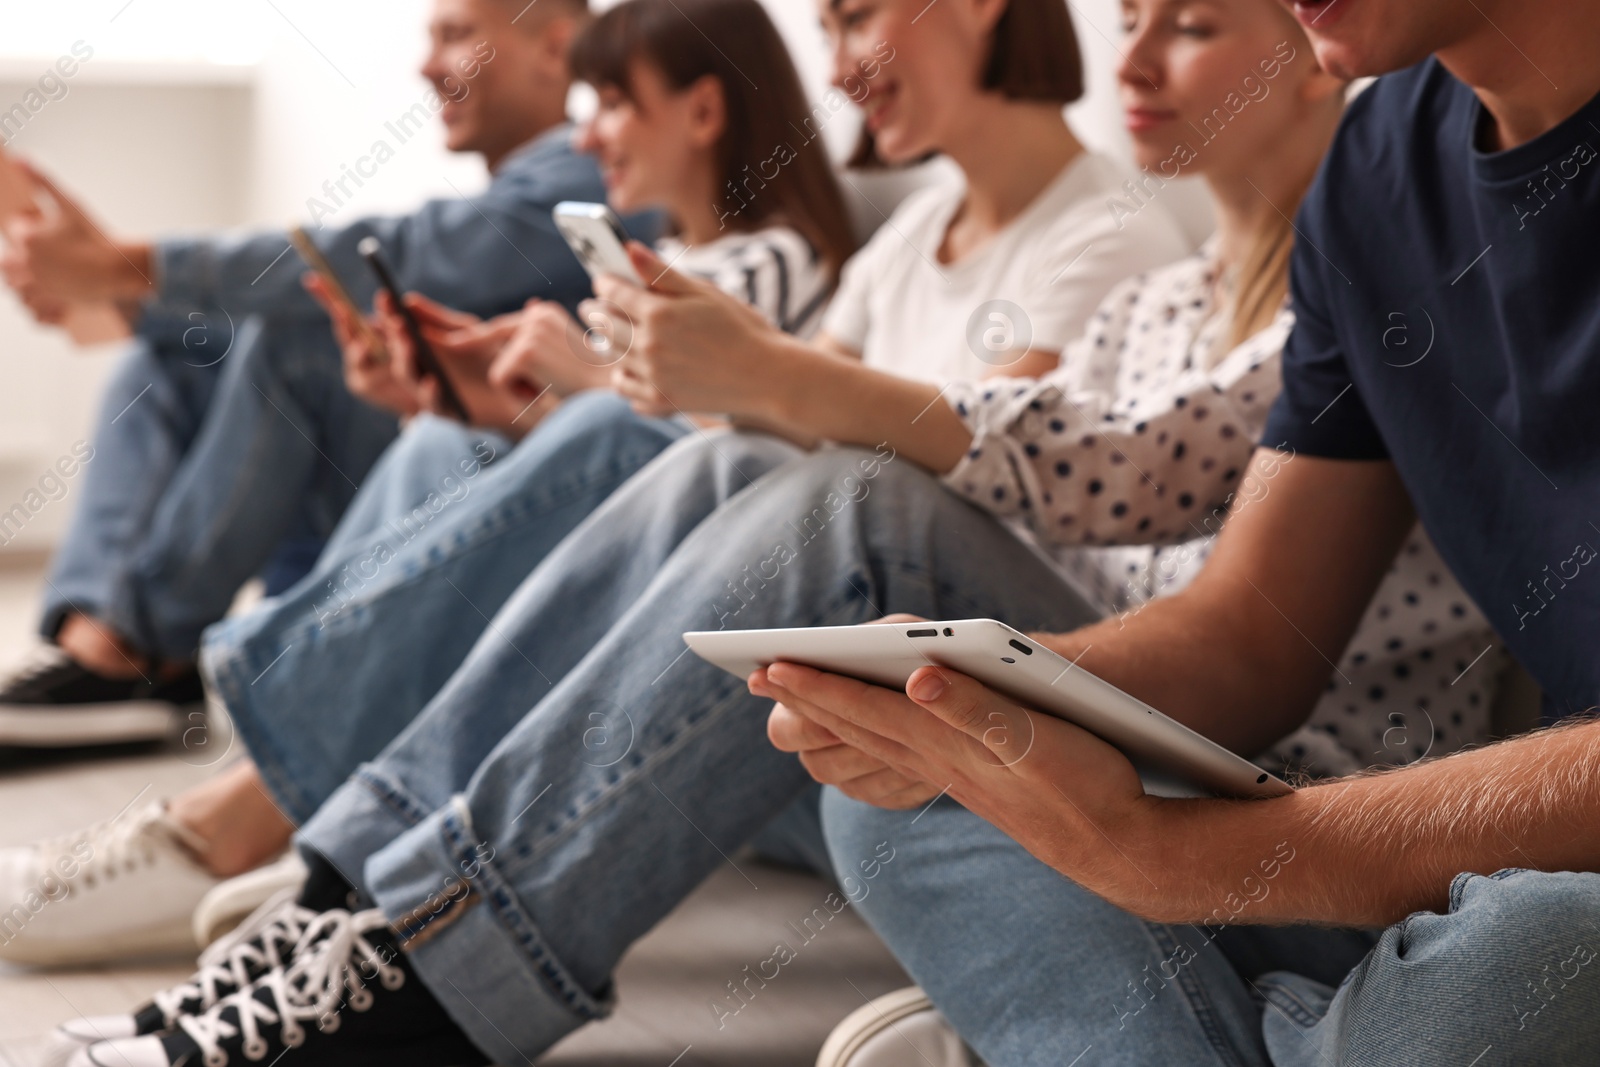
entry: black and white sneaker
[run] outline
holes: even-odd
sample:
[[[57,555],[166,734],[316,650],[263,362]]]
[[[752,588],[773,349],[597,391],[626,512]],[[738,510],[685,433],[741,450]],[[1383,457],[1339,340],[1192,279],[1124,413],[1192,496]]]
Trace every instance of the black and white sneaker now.
[[[223,998],[204,1013],[179,1015],[170,1031],[88,1044],[69,1060],[69,1067],[235,1067],[272,1062],[292,1047],[298,1067],[482,1067],[488,1062],[411,971],[381,910],[373,909],[353,914],[340,910],[321,912],[302,932],[303,949],[290,964],[273,967],[247,988]]]
[[[80,1017],[57,1026],[45,1048],[42,1067],[59,1067],[70,1062],[78,1051],[94,1043],[157,1034],[177,1027],[180,1016],[204,1014],[228,996],[245,989],[273,969],[289,966],[315,943],[306,933],[320,913],[298,904],[294,888],[275,895],[235,929],[212,944],[200,955],[198,971],[182,984],[155,993],[150,1003],[130,1014]]]
[[[113,679],[92,672],[54,648],[42,648],[33,659],[0,681],[0,747],[46,749],[154,742],[171,736],[182,723],[185,712],[203,707],[204,693],[199,673],[192,668],[171,679]]]

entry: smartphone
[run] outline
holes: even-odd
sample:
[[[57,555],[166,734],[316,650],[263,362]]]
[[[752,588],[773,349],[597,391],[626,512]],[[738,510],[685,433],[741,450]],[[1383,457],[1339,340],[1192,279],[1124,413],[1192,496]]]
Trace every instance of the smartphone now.
[[[449,414],[465,423],[470,421],[467,411],[442,364],[425,339],[414,315],[404,302],[403,295],[382,253],[379,240],[369,235],[358,243],[357,250],[372,270],[380,286],[388,293],[405,325],[407,332],[416,352],[419,369],[423,374],[434,378],[438,384],[441,403]]]
[[[381,338],[368,322],[366,315],[353,299],[337,274],[302,226],[293,226],[289,232],[290,239],[307,266],[322,279],[332,293],[335,299],[351,316],[362,339],[384,363],[388,361],[389,356]]]
[[[554,206],[553,217],[559,231],[592,279],[604,274],[612,274],[641,286],[645,284],[633,267],[625,248],[628,237],[615,213],[605,204],[564,201]]]

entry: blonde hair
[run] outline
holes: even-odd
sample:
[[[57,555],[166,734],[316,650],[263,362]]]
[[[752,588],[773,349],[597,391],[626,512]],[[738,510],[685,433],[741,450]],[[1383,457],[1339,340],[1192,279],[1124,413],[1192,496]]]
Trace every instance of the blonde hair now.
[[[1233,283],[1230,312],[1232,321],[1227,349],[1231,350],[1270,325],[1280,312],[1288,293],[1289,267],[1295,236],[1291,219],[1309,187],[1312,174],[1296,186],[1292,202],[1276,206],[1280,209],[1264,213],[1248,247],[1238,263]]]
[[[1230,310],[1232,317],[1228,346],[1230,350],[1269,326],[1278,315],[1288,295],[1289,269],[1295,235],[1292,220],[1311,184],[1321,160],[1320,154],[1310,167],[1290,189],[1292,194],[1285,202],[1273,205],[1274,210],[1263,213],[1249,246],[1239,260],[1233,282]],[[1287,23],[1299,37],[1299,42],[1310,52],[1310,41],[1291,17]]]

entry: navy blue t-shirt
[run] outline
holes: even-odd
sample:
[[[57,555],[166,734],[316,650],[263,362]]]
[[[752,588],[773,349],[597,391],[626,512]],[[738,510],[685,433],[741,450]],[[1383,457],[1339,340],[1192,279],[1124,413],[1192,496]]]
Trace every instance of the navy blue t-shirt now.
[[[1509,648],[1546,691],[1547,713],[1560,717],[1600,705],[1600,96],[1537,140],[1491,154],[1476,149],[1478,124],[1490,122],[1472,91],[1433,60],[1382,78],[1354,100],[1299,215],[1290,286],[1297,320],[1283,357],[1284,386],[1263,432],[1263,443],[1328,458],[1394,461],[1431,540]]]

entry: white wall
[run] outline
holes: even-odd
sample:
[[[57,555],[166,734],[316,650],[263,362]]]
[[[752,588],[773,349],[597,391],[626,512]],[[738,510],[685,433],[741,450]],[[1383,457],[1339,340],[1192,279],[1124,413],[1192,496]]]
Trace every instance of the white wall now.
[[[34,156],[85,198],[111,232],[151,233],[242,225],[280,225],[306,216],[306,201],[381,135],[383,124],[416,103],[426,87],[414,71],[421,57],[428,0],[100,0],[30,5],[1,0],[7,35],[0,42],[0,109],[19,99],[55,58],[83,39],[96,53],[68,83],[68,94],[43,108],[16,137],[10,149]],[[75,351],[53,333],[34,327],[7,293],[0,303],[0,512],[10,506],[52,461],[85,434],[114,351]],[[403,210],[422,197],[472,193],[487,179],[478,161],[445,153],[436,130],[406,143],[344,209],[350,214]],[[1088,145],[1127,158],[1114,84],[1117,0],[1080,0],[1072,4],[1090,88],[1069,116]],[[764,0],[794,50],[806,87],[818,97],[827,87],[828,63],[812,0]],[[1164,194],[1197,239],[1209,226],[1202,195],[1191,187]],[[60,530],[70,502],[49,506],[10,549],[48,544]],[[830,123],[825,136],[840,155],[855,138],[852,121]]]

